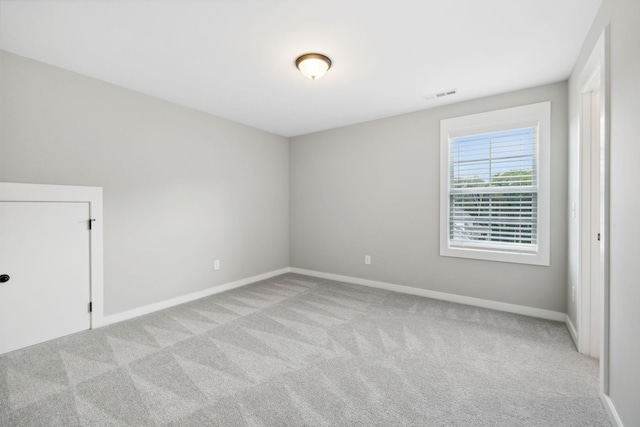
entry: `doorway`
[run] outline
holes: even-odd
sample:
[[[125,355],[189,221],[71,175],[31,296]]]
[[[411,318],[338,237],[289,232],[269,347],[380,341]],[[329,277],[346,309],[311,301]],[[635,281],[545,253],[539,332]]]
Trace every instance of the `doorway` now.
[[[609,153],[607,111],[608,112],[605,45],[606,33],[602,33],[581,73],[579,81],[580,95],[579,139],[580,149],[579,207],[580,211],[579,240],[579,281],[577,307],[578,350],[582,353],[600,360],[601,376],[601,388],[604,394],[608,394],[608,330],[609,320],[608,246],[609,242],[608,197],[609,174],[608,165]]]

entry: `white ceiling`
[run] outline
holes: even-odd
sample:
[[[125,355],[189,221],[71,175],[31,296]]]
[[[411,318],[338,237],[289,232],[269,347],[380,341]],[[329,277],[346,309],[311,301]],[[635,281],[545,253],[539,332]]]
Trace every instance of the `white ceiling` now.
[[[567,79],[602,0],[161,0],[0,0],[0,48],[5,50],[284,136],[292,136]],[[328,55],[333,60],[333,68],[319,81],[306,80],[293,65],[298,55],[314,51]],[[443,99],[425,101],[425,95],[454,88],[460,93]]]

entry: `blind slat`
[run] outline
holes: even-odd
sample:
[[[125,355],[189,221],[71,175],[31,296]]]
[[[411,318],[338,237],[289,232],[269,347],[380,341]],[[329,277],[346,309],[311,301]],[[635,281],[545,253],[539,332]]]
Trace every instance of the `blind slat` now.
[[[534,250],[537,244],[537,162],[536,158],[538,135],[537,127],[455,138],[450,141],[449,156],[450,173],[449,194],[450,198],[449,215],[450,243],[454,245],[492,244],[502,249],[513,247],[515,251]]]

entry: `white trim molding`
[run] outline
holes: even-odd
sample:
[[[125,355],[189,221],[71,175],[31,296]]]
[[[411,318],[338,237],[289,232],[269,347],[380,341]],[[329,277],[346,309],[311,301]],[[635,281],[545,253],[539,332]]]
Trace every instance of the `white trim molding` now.
[[[578,345],[578,334],[576,329],[571,319],[568,314],[567,314],[565,318],[565,322],[570,333],[572,339],[577,350],[579,348]]]
[[[460,295],[441,292],[401,285],[377,281],[309,270],[291,267],[290,272],[309,276],[350,283],[402,293],[462,304],[490,309],[561,322],[565,322],[566,314],[559,312],[514,304],[482,299]]]
[[[613,426],[624,427],[624,426],[620,417],[616,410],[614,405],[609,396],[608,396],[600,392],[600,397],[604,407],[607,413],[608,413],[609,419]]]
[[[188,302],[271,278],[290,272],[315,277],[355,284],[407,294],[501,311],[556,321],[565,322],[567,318],[565,313],[525,306],[465,296],[382,282],[298,268],[288,267],[217,286],[200,291],[151,304],[104,317],[104,325],[116,323]]]
[[[287,273],[291,270],[287,267],[285,268],[246,278],[224,284],[211,287],[204,290],[158,302],[126,311],[106,316],[103,324],[107,325],[127,320],[171,307],[189,302],[212,295],[237,288]]]

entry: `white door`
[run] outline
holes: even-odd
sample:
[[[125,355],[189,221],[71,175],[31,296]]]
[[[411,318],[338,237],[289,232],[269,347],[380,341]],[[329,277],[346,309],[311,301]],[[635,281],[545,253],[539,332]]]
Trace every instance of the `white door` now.
[[[90,314],[88,308],[90,297],[90,258],[89,203],[77,202],[12,202],[0,201],[0,275],[10,276],[0,280],[0,354],[4,353],[90,328]]]
[[[596,89],[589,94],[591,110],[589,120],[591,127],[591,134],[590,138],[591,146],[591,228],[590,236],[591,242],[591,292],[591,315],[590,319],[591,325],[590,356],[599,359],[600,351],[602,311],[602,304],[601,297],[602,293],[603,279],[601,275],[603,255],[602,250],[601,230],[605,229],[601,226],[601,211],[604,207],[603,188],[601,188],[601,151],[600,112],[600,91]]]

